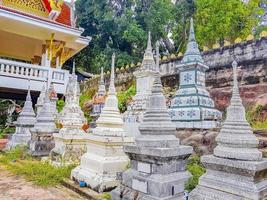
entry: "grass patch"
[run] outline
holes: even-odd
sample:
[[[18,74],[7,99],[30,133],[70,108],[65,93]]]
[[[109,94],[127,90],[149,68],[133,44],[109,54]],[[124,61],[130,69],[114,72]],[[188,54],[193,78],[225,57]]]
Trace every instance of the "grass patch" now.
[[[246,113],[246,118],[247,120],[250,124],[253,130],[267,130],[267,120],[263,115],[264,109],[266,112],[266,107],[265,107],[261,105],[254,105],[256,106],[251,106],[247,108]]]
[[[19,147],[12,150],[0,154],[0,165],[9,171],[17,175],[21,175],[27,180],[32,182],[37,185],[45,187],[50,186],[55,186],[61,183],[65,178],[69,178],[71,171],[75,166],[71,166],[57,167],[52,165],[48,162],[42,162],[38,160],[33,158],[27,154],[27,148],[23,147]]]
[[[191,191],[197,186],[199,179],[199,177],[203,175],[206,171],[205,167],[201,164],[199,156],[191,156],[188,161],[187,168],[187,169],[192,175],[192,176],[187,183],[185,187],[186,190],[190,192]]]

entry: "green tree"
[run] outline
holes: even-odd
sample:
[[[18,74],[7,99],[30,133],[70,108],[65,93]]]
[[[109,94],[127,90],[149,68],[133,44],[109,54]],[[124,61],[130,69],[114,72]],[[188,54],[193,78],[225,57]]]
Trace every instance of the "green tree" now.
[[[196,12],[194,17],[196,22],[196,33],[198,41],[201,45],[205,45],[210,46],[218,41],[221,45],[223,40],[227,40],[233,42],[237,37],[244,38],[248,35],[252,33],[253,28],[257,26],[259,22],[259,16],[264,11],[259,7],[260,0],[251,0],[247,3],[245,3],[240,0],[196,0]]]

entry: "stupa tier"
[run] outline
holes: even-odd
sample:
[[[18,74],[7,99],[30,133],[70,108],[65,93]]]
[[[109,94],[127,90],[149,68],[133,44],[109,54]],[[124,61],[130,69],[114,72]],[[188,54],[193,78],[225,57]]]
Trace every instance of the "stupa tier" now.
[[[175,138],[176,127],[171,121],[166,105],[166,100],[163,94],[159,71],[159,67],[157,64],[156,75],[149,101],[149,105],[144,115],[143,122],[141,123],[139,129],[141,134],[135,138],[136,144],[128,145],[124,146],[124,150],[131,160],[131,168],[122,173],[122,181],[121,185],[111,192],[113,200],[143,199],[172,200],[183,200],[184,186],[191,175],[186,169],[186,161],[192,152],[192,147],[188,146],[181,146],[179,139]]]
[[[54,147],[53,133],[57,131],[53,114],[51,111],[51,107],[50,103],[49,92],[50,91],[46,90],[46,94],[43,105],[40,112],[37,116],[36,122],[33,128],[30,129],[31,135],[31,139],[29,143],[30,153],[33,156],[41,157],[44,156],[48,156],[50,152]]]
[[[179,71],[179,88],[171,102],[170,114],[172,120],[175,124],[177,128],[186,128],[209,129],[218,127],[218,121],[220,121],[222,116],[221,112],[215,109],[214,101],[211,98],[209,93],[206,89],[205,84],[205,71],[210,68],[204,63],[204,61],[201,56],[195,37],[193,25],[193,19],[191,19],[190,27],[189,40],[187,45],[187,49],[181,62],[182,63],[176,67]]]
[[[115,56],[113,53],[112,60],[111,77],[109,89],[107,99],[106,97],[105,105],[100,116],[97,121],[97,127],[93,131],[92,135],[86,135],[87,143],[87,151],[81,158],[81,164],[72,171],[71,176],[74,180],[79,181],[83,181],[90,187],[95,191],[100,192],[107,191],[117,186],[119,182],[116,177],[117,173],[124,171],[129,161],[128,157],[127,157],[123,151],[123,145],[128,143],[128,144],[133,142],[133,139],[129,137],[125,137],[125,133],[123,129],[123,120],[118,108],[118,100],[116,96],[116,92],[114,82],[114,70]]]
[[[62,164],[64,165],[76,163],[76,164],[80,162],[80,158],[86,151],[86,145],[85,136],[86,132],[82,129],[83,125],[87,123],[87,121],[84,116],[84,114],[79,105],[80,91],[80,87],[77,81],[77,75],[75,75],[75,63],[73,66],[73,71],[71,76],[67,85],[65,96],[65,105],[61,113],[60,112],[59,122],[62,127],[59,132],[54,134],[55,146],[52,150],[50,154],[51,159],[54,164]]]
[[[140,135],[139,129],[138,128],[143,119],[143,117],[144,113],[147,108],[149,99],[150,94],[151,96],[151,91],[154,79],[156,75],[155,68],[156,70],[152,49],[150,32],[149,31],[148,38],[147,47],[145,52],[144,55],[141,67],[136,71],[135,70],[134,75],[136,78],[136,94],[133,98],[132,102],[127,106],[127,110],[124,114],[124,128],[128,136],[136,136]]]
[[[100,79],[98,91],[94,96],[92,102],[93,106],[92,111],[90,115],[93,118],[91,123],[90,124],[90,128],[95,128],[96,126],[96,121],[99,117],[104,107],[106,95],[106,92],[104,80],[103,67],[101,67],[101,70]]]
[[[216,140],[218,144],[214,150],[213,155],[203,156],[201,160],[207,170],[205,174],[200,177],[199,184],[190,194],[190,200],[203,200],[212,199],[223,200],[227,199],[236,200],[262,200],[267,198],[267,184],[266,180],[267,168],[267,159],[262,157],[262,153],[257,149],[259,141],[253,133],[250,126],[246,120],[245,115],[245,109],[239,94],[237,80],[237,74],[236,70],[237,66],[237,62],[233,62],[233,90],[230,105],[227,109],[227,116],[223,126]]]
[[[36,123],[35,113],[33,109],[32,101],[30,92],[30,88],[29,88],[27,93],[26,100],[24,104],[24,106],[21,112],[18,117],[16,122],[14,123],[16,127],[15,133],[13,134],[11,139],[7,145],[8,150],[17,146],[27,146],[31,138],[31,136],[30,129],[34,127],[35,121]]]

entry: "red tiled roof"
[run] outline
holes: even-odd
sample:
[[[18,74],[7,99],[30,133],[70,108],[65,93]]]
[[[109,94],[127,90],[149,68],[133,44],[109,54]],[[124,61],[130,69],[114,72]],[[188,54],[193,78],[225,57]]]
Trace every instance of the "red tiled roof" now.
[[[68,27],[69,28],[78,29],[75,27],[71,27],[70,22],[68,23],[66,24],[61,21],[57,21],[57,20],[55,21],[41,17],[27,13],[17,10],[7,7],[0,5],[0,9],[15,13],[23,15],[29,17],[40,20],[45,21],[47,22],[56,24]],[[70,17],[69,20],[70,21]],[[63,16],[63,13],[62,14]]]
[[[71,22],[71,10],[69,6],[64,2],[62,6],[60,15],[57,17],[56,21],[63,24],[70,26],[72,25]]]

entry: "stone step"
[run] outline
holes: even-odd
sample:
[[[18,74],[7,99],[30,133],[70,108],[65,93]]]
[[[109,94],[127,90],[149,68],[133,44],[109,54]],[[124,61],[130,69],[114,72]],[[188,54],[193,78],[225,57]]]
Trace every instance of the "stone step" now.
[[[77,193],[83,197],[90,200],[99,200],[103,199],[101,198],[101,194],[98,193],[94,191],[87,187],[79,187],[78,183],[75,183],[74,181],[67,179],[65,179],[62,183],[62,185],[71,190]]]

